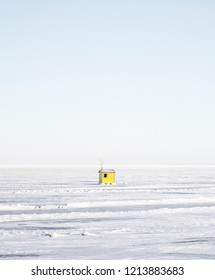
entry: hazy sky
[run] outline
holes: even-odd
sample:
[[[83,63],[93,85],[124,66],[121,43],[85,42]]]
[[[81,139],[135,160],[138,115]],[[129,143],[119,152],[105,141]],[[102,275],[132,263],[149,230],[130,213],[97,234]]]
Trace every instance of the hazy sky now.
[[[108,164],[215,164],[215,35],[215,2],[207,0],[202,1],[168,0],[113,0],[106,1],[96,0],[39,0],[35,1],[19,0],[2,0],[0,6],[0,164],[97,164],[100,157]]]

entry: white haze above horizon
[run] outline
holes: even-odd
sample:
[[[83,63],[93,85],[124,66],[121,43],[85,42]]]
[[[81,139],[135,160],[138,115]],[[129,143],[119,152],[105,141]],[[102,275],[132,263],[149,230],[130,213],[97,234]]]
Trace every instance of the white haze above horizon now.
[[[215,133],[214,129],[215,117],[215,88],[214,73],[215,59],[214,55],[215,43],[214,33],[215,17],[215,5],[214,1],[142,1],[65,1],[33,1],[16,1],[0,2],[0,31],[1,35],[0,56],[1,63],[0,76],[0,165],[35,164],[97,164],[101,158],[105,164],[215,164]]]

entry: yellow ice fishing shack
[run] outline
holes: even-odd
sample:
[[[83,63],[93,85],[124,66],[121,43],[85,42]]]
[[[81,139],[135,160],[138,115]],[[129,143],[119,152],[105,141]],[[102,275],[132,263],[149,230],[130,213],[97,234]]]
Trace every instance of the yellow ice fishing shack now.
[[[107,184],[105,185],[109,184],[111,185],[115,183],[115,170],[111,169],[103,169],[103,168],[99,170],[99,183],[102,184]]]

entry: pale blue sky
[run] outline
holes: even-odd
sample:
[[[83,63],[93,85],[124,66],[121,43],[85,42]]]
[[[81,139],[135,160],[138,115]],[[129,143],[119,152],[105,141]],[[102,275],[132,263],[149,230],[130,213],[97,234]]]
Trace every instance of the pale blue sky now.
[[[215,116],[215,82],[214,77],[215,69],[215,1],[180,1],[172,0],[154,1],[134,0],[96,1],[92,0],[30,1],[10,1],[0,1],[0,123],[1,134],[0,141],[0,164],[96,164],[100,157],[108,164],[215,164],[215,134],[214,130]]]

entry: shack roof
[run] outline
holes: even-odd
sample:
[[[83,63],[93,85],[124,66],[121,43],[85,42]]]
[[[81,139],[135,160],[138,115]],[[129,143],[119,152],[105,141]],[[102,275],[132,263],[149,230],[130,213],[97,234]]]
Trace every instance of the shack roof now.
[[[111,173],[109,172],[114,173],[115,173],[115,170],[113,169],[101,169],[100,168],[99,173]]]

